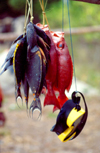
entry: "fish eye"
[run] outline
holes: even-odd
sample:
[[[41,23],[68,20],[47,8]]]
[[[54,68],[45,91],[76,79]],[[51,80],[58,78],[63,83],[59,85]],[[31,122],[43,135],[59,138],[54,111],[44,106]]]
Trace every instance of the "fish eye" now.
[[[63,49],[64,47],[64,43],[63,42],[59,42],[58,41],[57,46],[59,49]]]

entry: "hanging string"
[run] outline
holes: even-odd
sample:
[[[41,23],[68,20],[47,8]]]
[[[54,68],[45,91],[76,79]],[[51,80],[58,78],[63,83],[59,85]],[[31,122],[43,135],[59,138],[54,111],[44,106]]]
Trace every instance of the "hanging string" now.
[[[33,16],[33,0],[28,1],[30,0],[26,0],[25,13],[25,17],[24,30],[24,35],[25,35],[27,23],[28,23],[29,16],[30,14],[30,22],[33,22],[34,17]]]
[[[45,11],[45,10],[47,3],[48,0],[46,0],[45,5],[44,7],[44,0],[39,0],[40,5],[42,10],[43,16],[43,27],[45,24],[45,19],[47,23],[49,28],[50,30],[50,28],[47,18]]]
[[[62,0],[62,32],[64,32],[64,0]]]
[[[27,0],[26,1],[25,12],[25,16],[24,29],[24,34],[25,36],[27,22]]]
[[[30,20],[33,24],[33,18],[34,20],[33,13],[33,0],[31,0],[31,7],[30,5],[31,9],[31,16]]]
[[[73,68],[74,73],[75,85],[76,90],[77,92],[77,88],[76,77],[75,69],[74,58],[73,47],[72,38],[71,29],[70,18],[69,5],[69,0],[67,0],[67,4],[68,14],[69,24],[70,34],[71,46],[72,54]]]

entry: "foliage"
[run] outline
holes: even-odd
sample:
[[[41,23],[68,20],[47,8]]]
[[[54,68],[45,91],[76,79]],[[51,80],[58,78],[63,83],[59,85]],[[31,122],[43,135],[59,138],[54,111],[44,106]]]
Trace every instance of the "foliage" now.
[[[8,2],[9,6],[14,10],[12,11],[16,11],[20,13],[18,14],[24,14],[25,12],[25,5],[26,1],[24,0],[8,0]],[[38,1],[36,0],[33,1],[33,6],[34,16],[35,18],[35,16],[39,18],[39,17],[41,13],[41,9],[40,5],[39,0]],[[51,1],[47,1],[48,3],[48,7],[49,5],[50,4],[54,3],[54,1],[53,0],[49,0]],[[56,2],[60,1],[59,0],[55,0],[55,2]],[[46,0],[43,1],[46,2]]]
[[[100,5],[79,2],[75,1],[68,1],[70,2],[69,9],[70,7],[70,12],[71,26],[74,27],[78,27],[87,26],[96,25],[100,24],[99,6]],[[68,27],[68,15],[67,0],[64,1],[64,8],[63,8],[61,0],[49,0],[47,1],[46,14],[51,27],[54,28],[61,28],[62,24],[62,12],[64,9],[64,24],[65,28]],[[5,1],[0,1],[0,12],[4,12],[5,9],[7,11],[8,8],[10,8],[12,9],[14,13],[19,12],[19,14],[24,14],[25,12],[25,0],[3,0]],[[34,0],[33,3],[34,1],[33,5],[34,17],[37,17],[39,21],[39,17],[42,21],[42,11],[39,2],[39,0]],[[46,0],[44,0],[45,3]]]
[[[96,25],[100,24],[99,5],[92,4],[79,2],[74,1],[70,1],[69,7],[70,13],[71,26],[74,27],[78,27],[87,26]],[[62,8],[62,3],[61,1],[55,2],[51,4],[50,5],[49,9],[46,10],[47,17],[51,26],[54,28],[59,28],[57,27],[61,28],[62,22],[62,9],[64,9],[64,24],[65,22],[64,26],[67,27],[68,27],[68,15],[67,0],[66,0],[64,6],[64,8]],[[56,22],[53,22],[54,21]]]
[[[76,2],[72,2],[71,1],[70,6],[71,22],[73,27],[87,26],[96,25],[100,24],[100,18],[99,11],[100,13],[99,5],[92,4],[86,3]]]
[[[12,9],[18,12],[22,13],[26,12],[24,11],[25,9],[25,0],[9,0],[8,5],[9,3],[10,7],[14,8]]]

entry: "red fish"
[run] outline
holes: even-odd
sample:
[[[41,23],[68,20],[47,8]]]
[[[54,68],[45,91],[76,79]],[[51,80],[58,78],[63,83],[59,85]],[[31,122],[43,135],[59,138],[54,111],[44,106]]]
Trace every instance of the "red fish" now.
[[[53,89],[53,87],[56,81],[57,73],[57,53],[56,48],[54,42],[52,38],[52,36],[48,28],[48,26],[42,27],[44,26],[38,23],[37,26],[38,26],[44,30],[49,37],[51,41],[51,47],[49,52],[50,54],[50,60],[48,64],[48,68],[46,76],[46,82],[48,91],[47,92],[44,102],[44,106],[47,105],[51,105],[49,104],[56,105],[58,108],[59,106],[58,101],[55,95],[55,93]]]
[[[65,90],[69,91],[70,88],[72,83],[73,71],[73,66],[70,54],[68,48],[68,47],[65,41],[64,37],[64,33],[62,32],[55,32],[49,31],[48,26],[44,26],[40,24],[37,24],[39,27],[43,29],[50,38],[51,40],[50,58],[50,60],[47,73],[46,76],[47,89],[47,93],[44,102],[44,106],[47,105],[54,105],[54,107],[53,111],[54,111],[59,108],[60,109],[61,109],[63,105],[68,99],[68,98],[65,94]],[[55,91],[58,91],[59,93],[58,98],[55,94]]]
[[[60,110],[63,105],[68,99],[68,98],[65,94],[65,88],[68,92],[69,91],[72,83],[73,71],[73,66],[70,54],[69,53],[68,47],[65,41],[64,37],[64,33],[62,32],[52,32],[52,38],[55,44],[57,53],[57,57],[58,61],[57,66],[57,76],[56,81],[54,86],[54,90],[55,88],[58,92],[59,90],[58,101]],[[56,108],[57,107],[54,107],[54,111]]]

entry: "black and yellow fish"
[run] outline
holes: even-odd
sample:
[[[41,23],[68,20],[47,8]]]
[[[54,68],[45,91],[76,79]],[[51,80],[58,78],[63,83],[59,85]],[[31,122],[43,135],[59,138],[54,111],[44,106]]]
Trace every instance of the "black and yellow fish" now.
[[[72,97],[72,99],[65,102],[60,111],[57,117],[57,119],[56,124],[52,127],[51,131],[56,133],[57,134],[59,139],[63,142],[74,139],[74,138],[78,136],[82,130],[86,122],[88,114],[88,111],[84,96],[83,95],[81,92],[73,92]],[[80,97],[75,95],[77,95],[77,93],[81,94],[82,97],[84,102],[85,110],[79,105],[80,101]]]

